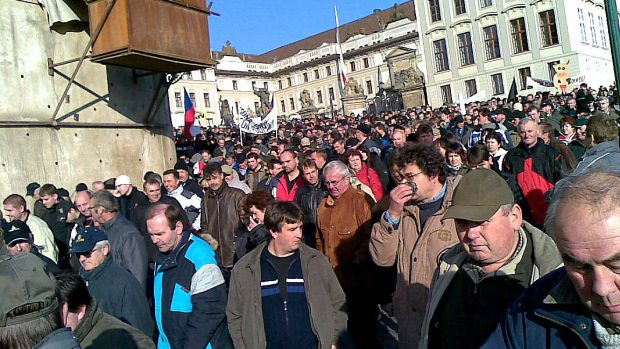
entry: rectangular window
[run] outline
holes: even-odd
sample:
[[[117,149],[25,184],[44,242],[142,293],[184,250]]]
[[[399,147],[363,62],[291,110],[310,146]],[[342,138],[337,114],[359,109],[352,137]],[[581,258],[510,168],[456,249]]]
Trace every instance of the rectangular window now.
[[[595,24],[595,21],[594,16],[592,12],[588,12],[588,15],[590,27],[590,34],[592,38],[592,45],[594,46],[598,46],[598,36]]]
[[[328,91],[330,100],[332,101],[335,100],[334,88],[332,87],[330,87]]]
[[[308,82],[309,81],[308,77],[308,73],[304,72],[303,75],[303,80],[304,82]]]
[[[495,74],[491,75],[491,79],[493,95],[500,95],[504,94],[504,88],[503,77],[501,73],[497,73],[499,74]]]
[[[315,79],[319,79],[320,77],[319,70],[317,69],[314,70],[314,75]]]
[[[451,90],[451,86],[449,85],[444,85],[440,87],[442,99],[443,103],[446,105],[452,104],[453,102]]]
[[[318,90],[316,91],[317,99],[318,104],[323,104],[323,100],[322,91]]]
[[[187,72],[183,73],[183,79],[186,80],[191,80],[191,72]]]
[[[462,14],[466,13],[466,7],[465,0],[454,0],[454,3],[455,13],[457,16]]]
[[[326,69],[326,76],[330,76],[332,75],[332,71],[331,66],[326,66],[325,71]]]
[[[268,90],[268,82],[264,82],[263,84],[263,88],[266,90]]]
[[[433,42],[434,51],[435,65],[436,71],[439,72],[445,71],[449,69],[449,65],[448,56],[446,45],[446,39],[441,39]]]
[[[238,84],[236,80],[232,80],[233,90],[238,90]]]
[[[607,42],[607,28],[605,20],[603,16],[599,15],[598,18],[600,35],[601,41],[601,45],[604,49],[608,47]]]
[[[363,58],[363,62],[364,68],[368,68],[370,67],[370,63],[368,58]]]
[[[278,85],[279,89],[283,89],[283,85],[282,80],[278,80]]]
[[[582,43],[588,43],[587,32],[585,23],[585,19],[583,11],[583,9],[579,8],[577,9],[578,13],[578,17],[580,30],[581,40]]]
[[[560,63],[558,62],[560,61],[555,61],[547,63],[548,64],[549,80],[552,81],[553,81],[553,78],[556,72],[554,66]]]
[[[194,92],[189,92],[189,96],[193,106],[196,107],[195,94]]]
[[[175,92],[175,104],[177,108],[181,108],[183,107],[182,103],[181,94],[180,92]]]
[[[253,81],[251,82],[252,90],[256,90],[256,81]]]
[[[525,23],[525,18],[521,17],[510,21],[511,27],[511,32],[513,51],[516,54],[524,52],[529,51],[529,47],[526,30]]]
[[[496,25],[492,25],[483,28],[484,42],[485,52],[487,60],[491,60],[496,59],[501,57],[500,45],[499,40],[497,27]]]
[[[291,77],[287,77],[287,86],[290,87],[292,86],[292,79]]]
[[[465,66],[474,64],[473,48],[471,40],[471,33],[469,32],[458,34],[458,38],[459,54],[460,58],[461,66]]]
[[[493,0],[480,0],[480,7],[483,8],[489,7],[493,5]]]
[[[295,110],[294,98],[290,97],[292,98],[289,98],[289,102],[291,110]]]
[[[371,80],[367,80],[369,81],[366,81],[366,86],[367,94],[369,95],[373,93],[373,85]]]
[[[470,97],[476,94],[477,92],[477,86],[476,81],[475,79],[465,80],[465,85],[466,93],[467,97]]]
[[[540,19],[540,26],[542,42],[543,47],[546,47],[559,44],[559,40],[554,12],[554,10],[548,10],[543,12],[539,13]]]
[[[521,90],[525,90],[529,88],[527,85],[527,77],[531,77],[531,69],[528,67],[524,67],[526,68],[521,68],[518,70],[520,85]]]
[[[285,102],[286,101],[282,100],[280,102],[281,111],[282,113],[286,112],[286,109]]]
[[[202,69],[200,70],[201,76],[201,80],[207,80],[206,69]]]
[[[441,17],[440,2],[439,0],[429,0],[429,7],[431,18],[431,22],[434,22],[441,21]]]
[[[351,61],[350,64],[350,68],[351,72],[357,71],[356,70],[356,65],[354,61]]]
[[[209,93],[203,93],[203,98],[204,104],[206,108],[210,108],[211,106]]]

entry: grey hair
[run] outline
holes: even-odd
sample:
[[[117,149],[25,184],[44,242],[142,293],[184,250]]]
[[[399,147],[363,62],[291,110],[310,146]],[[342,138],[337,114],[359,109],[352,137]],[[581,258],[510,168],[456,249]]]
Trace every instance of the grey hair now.
[[[558,209],[561,205],[569,202],[574,205],[587,205],[590,211],[584,214],[600,216],[618,208],[617,204],[620,200],[620,171],[612,172],[590,172],[566,177],[557,184],[553,190],[550,203],[545,220],[545,229],[550,236],[555,237],[557,226],[557,221]],[[583,214],[583,210],[580,210],[580,214]]]
[[[518,205],[515,203],[512,203],[508,204],[504,204],[500,206],[500,210],[502,211],[503,216],[509,216],[512,211],[512,208],[516,205]]]
[[[95,249],[100,250],[104,248],[102,247],[109,246],[110,246],[110,244],[108,240],[104,240],[97,242],[95,245]]]
[[[344,162],[338,160],[334,160],[326,164],[323,169],[323,176],[327,176],[326,175],[328,171],[337,170],[342,176],[343,177],[350,177],[351,173],[347,165],[343,163]]]
[[[518,127],[520,127],[527,124],[528,123],[534,123],[538,128],[538,122],[532,118],[530,117],[526,117],[519,120]]]
[[[118,212],[120,208],[118,200],[115,196],[106,190],[98,191],[93,194],[92,198],[94,198],[97,206],[103,207],[105,211],[110,212]]]

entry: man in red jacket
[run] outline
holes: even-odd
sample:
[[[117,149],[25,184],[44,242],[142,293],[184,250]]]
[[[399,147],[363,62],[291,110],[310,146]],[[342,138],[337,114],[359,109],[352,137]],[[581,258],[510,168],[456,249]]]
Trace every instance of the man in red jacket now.
[[[284,171],[278,176],[277,181],[276,199],[280,201],[294,201],[296,194],[298,188],[302,186],[305,182],[298,167],[299,163],[298,156],[292,149],[284,149],[280,155],[280,161],[282,161]]]

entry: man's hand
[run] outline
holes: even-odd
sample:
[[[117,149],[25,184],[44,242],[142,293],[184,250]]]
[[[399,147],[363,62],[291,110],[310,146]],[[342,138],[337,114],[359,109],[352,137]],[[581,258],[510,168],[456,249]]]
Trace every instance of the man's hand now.
[[[398,219],[401,215],[403,211],[404,206],[407,201],[411,200],[413,191],[409,185],[405,184],[401,184],[396,187],[390,192],[390,203],[388,211],[392,219]]]

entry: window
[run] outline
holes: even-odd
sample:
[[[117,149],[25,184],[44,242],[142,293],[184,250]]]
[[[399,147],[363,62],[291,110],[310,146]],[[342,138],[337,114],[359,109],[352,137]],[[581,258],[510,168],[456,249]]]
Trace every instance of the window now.
[[[316,90],[317,100],[318,104],[323,104],[323,100],[322,91],[318,90],[317,92]]]
[[[285,102],[286,101],[282,100],[280,102],[281,111],[282,113],[286,112],[286,109]]]
[[[553,81],[553,78],[556,72],[554,66],[560,63],[558,62],[560,61],[552,61],[554,62],[549,62],[548,64],[549,80]]]
[[[461,66],[465,66],[474,64],[473,48],[471,40],[471,35],[472,34],[469,32],[458,34],[458,41],[459,51]]]
[[[236,114],[238,115],[239,113],[239,103],[237,100],[235,103]]]
[[[356,65],[354,61],[351,61],[350,64],[350,68],[351,72],[357,71],[356,70]]]
[[[209,93],[203,93],[203,99],[205,107],[206,108],[210,108],[211,106]]]
[[[483,8],[489,7],[493,5],[493,1],[491,0],[480,0],[480,7]]]
[[[292,98],[289,98],[289,102],[291,110],[294,110],[295,109],[294,98],[290,97]]]
[[[206,69],[201,69],[200,72],[201,76],[201,80],[207,80]]]
[[[326,72],[326,76],[330,76],[332,75],[332,71],[331,66],[328,66],[325,68]]]
[[[542,42],[543,47],[546,47],[559,44],[559,40],[558,35],[555,18],[554,10],[550,10],[539,13],[540,19],[540,26]]]
[[[330,87],[328,91],[330,100],[332,101],[335,100],[334,88],[332,87]]]
[[[268,82],[264,82],[263,84],[263,88],[266,90],[268,90]]]
[[[366,86],[367,94],[369,94],[369,95],[373,93],[373,85],[371,80],[367,80],[366,82]]]
[[[175,104],[177,108],[181,108],[183,107],[182,103],[181,94],[180,92],[175,92]]]
[[[195,95],[195,93],[193,92],[189,92],[189,97],[191,101],[193,106],[196,106]]]
[[[588,42],[584,16],[583,9],[579,8],[577,9],[578,13],[578,17],[580,30],[581,39],[582,43],[586,43]]]
[[[283,89],[283,85],[282,80],[278,80],[278,85],[279,89]]]
[[[238,90],[238,84],[236,80],[232,80],[233,91],[234,90]]]
[[[444,85],[440,87],[441,94],[443,103],[447,105],[453,103],[452,95],[451,90],[451,86],[449,85]]]
[[[363,58],[363,62],[364,68],[368,68],[370,67],[370,63],[368,58]]]
[[[431,18],[431,22],[434,22],[441,21],[441,15],[440,4],[439,0],[429,0],[429,7]]]
[[[449,65],[448,56],[446,45],[446,39],[441,39],[433,42],[435,61],[435,67],[437,72],[445,71],[449,69]]]
[[[595,25],[595,21],[594,16],[592,12],[588,12],[588,16],[590,25],[590,32],[592,39],[592,45],[597,46],[598,46],[598,36],[597,31]]]
[[[287,77],[287,86],[290,87],[292,86],[292,79],[291,77]]]
[[[319,70],[317,69],[314,70],[314,75],[315,79],[319,79],[320,77]]]
[[[308,74],[309,73],[304,72],[303,75],[303,80],[304,82],[308,82],[309,81]]]
[[[477,92],[477,88],[476,81],[475,79],[465,80],[465,86],[467,97],[470,97],[476,94]]]
[[[598,18],[600,34],[601,41],[601,45],[604,49],[608,47],[607,42],[607,32],[606,34],[607,29],[604,17],[600,15],[599,14]]]
[[[511,31],[513,51],[516,54],[524,52],[529,51],[529,46],[527,38],[525,23],[525,19],[522,17],[520,18],[514,19],[510,21],[511,27]]]
[[[526,68],[522,68],[518,69],[518,73],[520,82],[521,90],[525,90],[529,88],[527,85],[527,77],[531,77],[531,69],[528,67],[524,67]]]
[[[503,77],[501,73],[497,73],[499,74],[495,74],[491,75],[491,80],[493,95],[500,95],[504,94],[504,88]]]
[[[187,80],[191,80],[191,72],[185,72],[184,74],[183,72],[183,76],[182,79]]]
[[[499,40],[498,33],[496,25],[492,25],[483,28],[484,41],[485,53],[487,60],[491,60],[496,59],[501,57],[500,45]]]
[[[251,82],[252,90],[256,90],[256,81],[253,81]]]
[[[466,13],[466,5],[464,0],[454,0],[454,4],[455,12],[456,15],[460,15]]]

